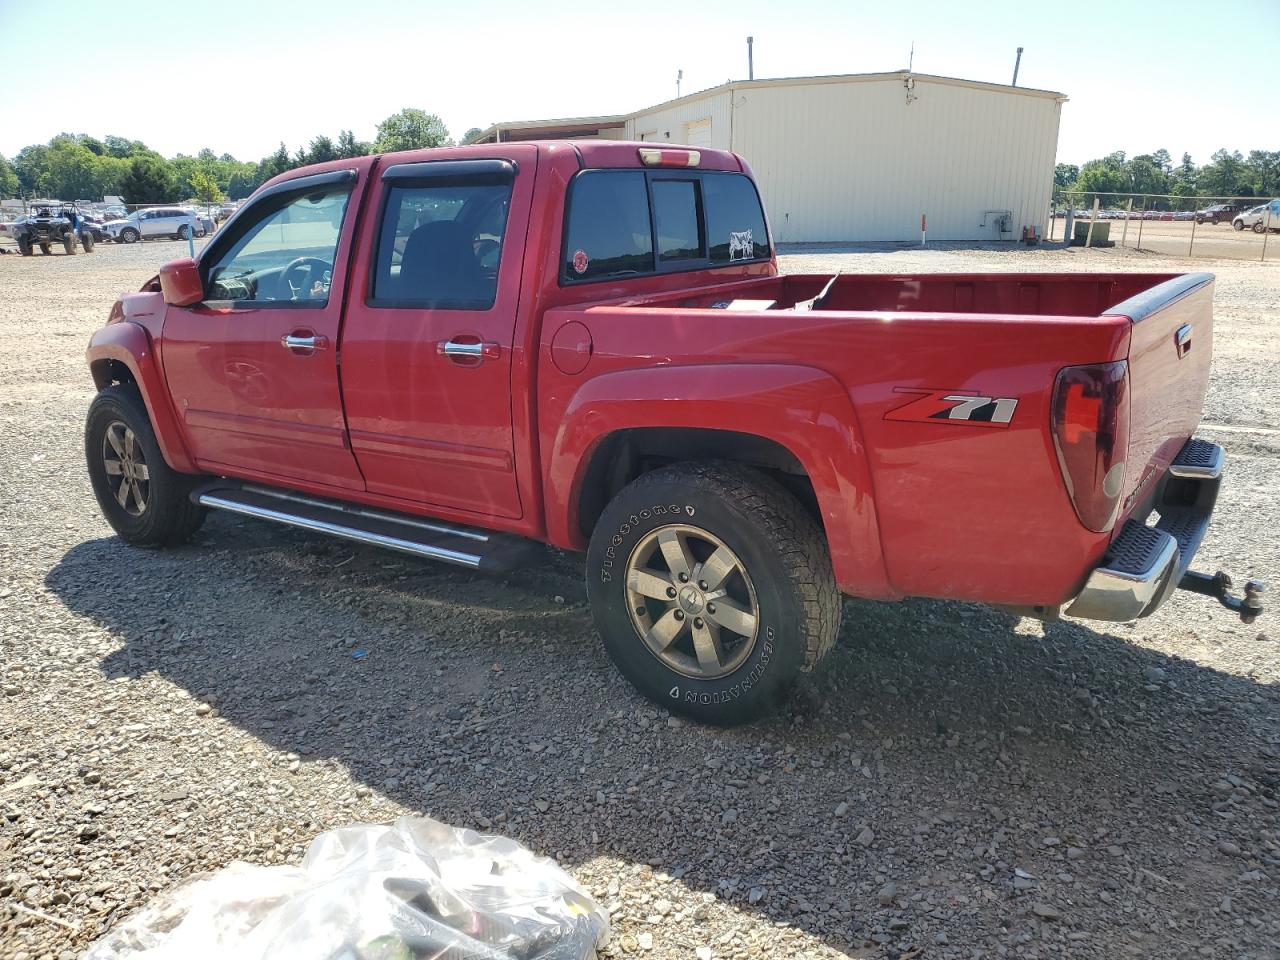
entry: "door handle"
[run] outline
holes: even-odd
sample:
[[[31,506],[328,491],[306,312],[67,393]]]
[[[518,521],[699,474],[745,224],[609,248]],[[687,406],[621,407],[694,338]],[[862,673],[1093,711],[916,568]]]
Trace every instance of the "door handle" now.
[[[305,335],[294,333],[281,336],[281,343],[283,347],[290,350],[314,351],[320,349],[324,349],[329,345],[326,337],[309,333]]]
[[[500,345],[495,342],[464,342],[453,340],[439,342],[437,350],[439,354],[448,357],[456,362],[471,361],[478,363],[486,359],[498,359],[500,355]]]

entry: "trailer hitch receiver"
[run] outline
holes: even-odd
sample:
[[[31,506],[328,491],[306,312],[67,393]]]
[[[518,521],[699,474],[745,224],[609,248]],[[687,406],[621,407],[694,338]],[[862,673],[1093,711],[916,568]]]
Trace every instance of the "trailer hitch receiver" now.
[[[1179,581],[1178,588],[1215,598],[1224,606],[1238,613],[1242,622],[1246,624],[1253,623],[1263,611],[1262,596],[1266,588],[1264,583],[1256,580],[1247,580],[1244,585],[1244,594],[1242,598],[1231,595],[1232,581],[1228,575],[1220,571],[1213,575],[1189,571]]]

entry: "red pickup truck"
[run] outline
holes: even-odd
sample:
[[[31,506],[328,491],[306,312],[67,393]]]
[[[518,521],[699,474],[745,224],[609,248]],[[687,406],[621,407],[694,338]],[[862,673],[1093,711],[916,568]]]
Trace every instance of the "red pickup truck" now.
[[[1210,370],[1211,274],[779,275],[765,215],[747,165],[733,153],[605,141],[564,141],[440,149],[345,160],[289,172],[264,185],[194,259],[174,260],[138,292],[120,297],[87,351],[98,394],[87,417],[86,454],[94,491],[107,519],[126,542],[157,545],[185,541],[212,507],[488,571],[536,561],[543,543],[586,552],[587,591],[604,644],[625,676],[659,704],[714,723],[744,722],[777,703],[799,672],[812,668],[836,641],[843,593],[870,598],[934,597],[999,604],[1035,615],[1127,620],[1150,614],[1178,585],[1214,596],[1249,620],[1260,612],[1260,583],[1233,597],[1228,579],[1187,570],[1208,523],[1224,464],[1220,447],[1194,437]]]

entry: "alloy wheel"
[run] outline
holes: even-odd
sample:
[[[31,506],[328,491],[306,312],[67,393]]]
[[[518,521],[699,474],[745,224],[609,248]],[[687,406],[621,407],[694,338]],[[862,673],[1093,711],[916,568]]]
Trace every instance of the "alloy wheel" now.
[[[104,433],[102,456],[109,489],[120,507],[132,516],[141,516],[146,508],[149,495],[149,471],[142,448],[134,432],[123,421],[113,421]]]
[[[747,660],[756,644],[760,616],[756,591],[744,564],[733,551],[711,532],[690,525],[669,525],[655,529],[637,543],[627,563],[626,586],[630,617],[637,634],[650,652],[671,669],[693,679],[712,680],[731,674]]]

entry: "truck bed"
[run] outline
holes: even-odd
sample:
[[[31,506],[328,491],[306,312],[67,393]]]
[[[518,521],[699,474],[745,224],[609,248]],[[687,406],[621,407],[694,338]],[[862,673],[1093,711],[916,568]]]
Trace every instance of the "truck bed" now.
[[[719,288],[702,288],[695,292],[627,300],[626,306],[709,308],[725,309],[733,300],[769,303],[768,310],[805,309],[805,304],[832,286],[816,310],[871,313],[900,312],[1005,314],[1040,316],[1096,317],[1108,313],[1110,308],[1173,279],[1179,274],[1006,274],[882,275],[789,275],[754,279]]]
[[[618,371],[653,361],[654,344],[660,344],[662,365],[780,364],[822,372],[840,385],[860,434],[849,441],[866,458],[885,563],[895,593],[978,599],[997,590],[1014,602],[1038,605],[1062,602],[1080,588],[1077,571],[1090,570],[1128,518],[1145,519],[1165,472],[1199,421],[1211,358],[1211,274],[955,274],[945,275],[819,275],[776,276],[552,310],[547,328],[575,320],[589,327],[595,340],[593,369]],[[1100,533],[1087,530],[1074,513],[1051,427],[1056,376],[1065,366],[1127,363],[1128,435],[1122,493],[1114,526]],[[1002,430],[909,421],[898,410],[913,397],[932,394],[1017,399],[1016,413]],[[1002,544],[979,565],[956,564],[968,543],[977,551],[984,542]],[[555,403],[544,405],[544,427],[554,433]],[[1190,351],[1180,356],[1174,337],[1189,331]],[[856,497],[849,510],[860,511],[870,502]],[[850,518],[830,519],[852,527]]]

